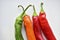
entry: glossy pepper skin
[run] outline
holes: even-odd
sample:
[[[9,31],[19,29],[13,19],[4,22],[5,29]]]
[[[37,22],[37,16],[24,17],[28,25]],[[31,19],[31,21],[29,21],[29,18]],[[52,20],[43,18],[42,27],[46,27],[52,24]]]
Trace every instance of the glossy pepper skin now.
[[[23,13],[17,17],[15,23],[15,39],[18,40],[24,40],[21,32],[22,28],[22,24],[23,20],[22,22],[22,17],[24,14]],[[18,7],[22,7],[23,8],[23,12],[24,10],[23,6],[19,5]]]
[[[29,16],[27,15],[25,15],[24,18],[23,18],[26,31],[27,37],[28,40],[36,40],[34,33],[33,28],[32,22]]]
[[[34,33],[33,28],[32,22],[29,15],[25,14],[27,15],[24,15],[23,20],[25,29],[26,29],[27,40],[36,40]]]
[[[34,35],[35,33],[36,40],[44,40],[42,36],[42,33],[40,25],[41,26],[39,23],[39,19],[34,6],[33,5],[34,12],[32,17],[33,23]]]
[[[22,14],[17,17],[15,23],[15,39],[18,40],[24,40],[21,32],[22,30],[22,29],[23,17],[25,15],[25,11],[32,5],[29,5],[24,11],[23,5],[22,7],[21,5],[17,6],[20,7],[21,6],[23,9],[23,10]]]
[[[39,15],[39,19],[41,26],[41,28],[44,34],[47,39],[48,40],[56,40],[56,39],[52,31],[52,29],[51,29],[46,17],[46,15],[44,11],[42,6],[43,4],[42,2],[41,4],[41,11]]]

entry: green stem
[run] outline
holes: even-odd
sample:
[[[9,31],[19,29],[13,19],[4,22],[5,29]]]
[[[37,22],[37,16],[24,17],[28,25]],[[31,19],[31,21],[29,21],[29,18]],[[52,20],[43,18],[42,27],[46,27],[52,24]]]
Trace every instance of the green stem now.
[[[34,9],[33,16],[37,16],[37,15],[34,5],[33,6],[33,11]]]
[[[25,13],[25,12],[28,8],[32,6],[33,5],[28,5],[21,15],[21,17],[23,17]]]
[[[22,5],[18,5],[18,9],[19,7],[23,7],[22,8],[24,12],[24,7]]]
[[[43,7],[43,3],[41,3],[41,12],[44,12]]]

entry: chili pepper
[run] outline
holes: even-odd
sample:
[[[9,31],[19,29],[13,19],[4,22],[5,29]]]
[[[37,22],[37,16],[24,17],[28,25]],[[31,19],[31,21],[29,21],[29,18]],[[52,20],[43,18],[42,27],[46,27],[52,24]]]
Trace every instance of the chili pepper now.
[[[32,20],[31,22],[30,16],[26,15],[23,17],[24,27],[25,25],[25,27],[28,40],[36,40],[33,29]]]
[[[36,40],[44,40],[42,36],[42,33],[39,22],[39,19],[34,6],[33,7],[34,10],[32,18],[33,22],[33,27],[36,38]]]
[[[41,26],[41,28],[43,32],[47,39],[48,40],[56,40],[55,36],[54,35],[50,26],[47,20],[46,15],[43,9],[43,3],[41,3],[41,10],[39,15],[39,19]]]
[[[16,40],[24,40],[21,32],[22,30],[22,29],[23,17],[25,15],[25,11],[32,5],[30,5],[24,10],[23,6],[19,5],[18,7],[22,7],[23,9],[23,10],[22,14],[17,17],[15,23],[15,36]]]

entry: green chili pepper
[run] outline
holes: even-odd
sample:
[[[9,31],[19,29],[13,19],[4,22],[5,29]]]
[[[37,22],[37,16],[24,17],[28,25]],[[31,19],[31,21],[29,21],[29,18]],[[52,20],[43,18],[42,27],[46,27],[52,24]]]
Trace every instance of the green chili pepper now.
[[[22,7],[23,9],[23,10],[22,14],[17,17],[15,23],[15,36],[16,40],[24,40],[24,39],[21,32],[22,31],[22,27],[23,17],[25,15],[25,11],[31,6],[33,5],[30,5],[24,10],[23,6],[19,5],[18,7]]]

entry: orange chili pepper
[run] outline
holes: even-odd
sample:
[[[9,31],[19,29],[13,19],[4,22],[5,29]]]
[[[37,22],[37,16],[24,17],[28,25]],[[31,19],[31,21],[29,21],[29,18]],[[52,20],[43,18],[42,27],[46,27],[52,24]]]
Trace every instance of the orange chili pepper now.
[[[28,40],[36,40],[33,29],[33,26],[29,16],[25,14],[23,17],[24,27],[25,25],[26,31],[26,32]],[[29,8],[29,7],[33,5],[29,5],[25,10]]]
[[[29,16],[27,15],[26,14],[23,18],[23,21],[26,29],[26,33],[28,38],[28,40],[36,40],[33,29],[32,21],[31,21]]]

